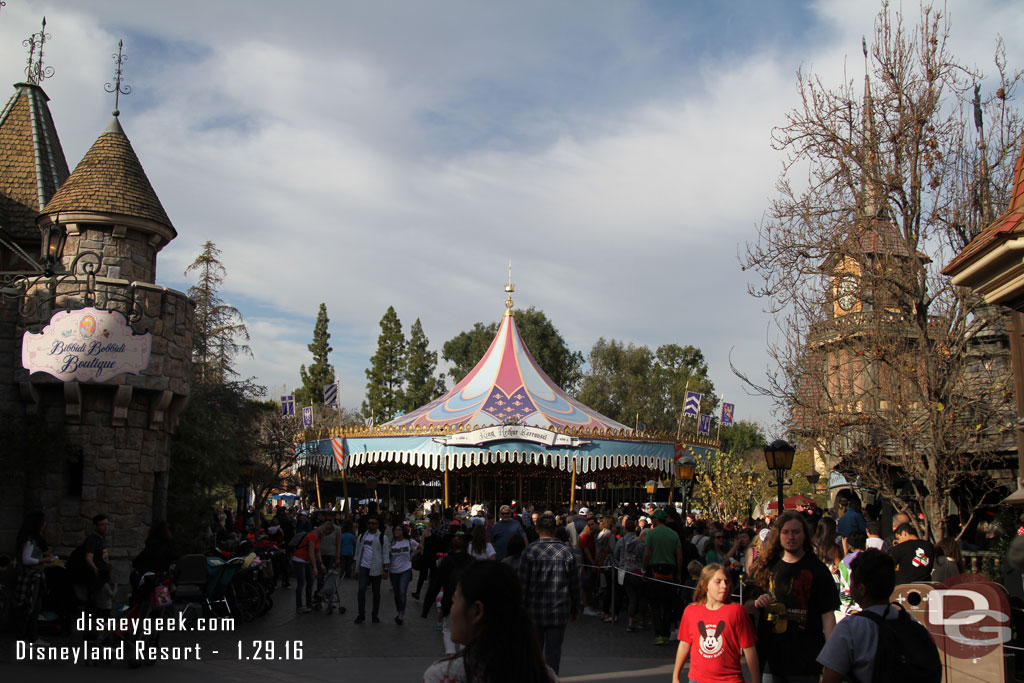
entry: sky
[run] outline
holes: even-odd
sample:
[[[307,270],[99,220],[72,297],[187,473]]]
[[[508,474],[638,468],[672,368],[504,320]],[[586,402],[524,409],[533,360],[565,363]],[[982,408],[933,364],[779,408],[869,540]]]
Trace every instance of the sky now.
[[[767,209],[785,157],[770,147],[771,131],[797,103],[796,70],[814,70],[830,83],[862,79],[861,35],[870,35],[879,4],[865,0],[687,2],[586,0],[502,2],[183,0],[158,3],[129,0],[50,1],[8,0],[0,10],[0,74],[11,84],[24,79],[25,39],[47,19],[45,61],[55,73],[43,83],[70,168],[75,166],[109,122],[114,99],[103,87],[112,81],[118,40],[124,40],[124,78],[132,93],[120,98],[120,120],[179,236],[158,255],[158,283],[184,291],[193,283],[183,273],[208,239],[220,249],[227,276],[220,294],[241,311],[252,337],[252,358],[239,358],[238,371],[266,386],[271,397],[298,386],[320,302],[326,303],[343,405],[359,408],[383,313],[393,305],[406,330],[419,317],[434,350],[475,323],[500,320],[510,260],[517,306],[543,309],[572,348],[586,355],[600,337],[652,347],[672,343],[702,348],[717,390],[736,406],[736,418],[756,420],[778,436],[773,403],[746,390],[728,361],[756,379],[770,366],[765,346],[775,333],[763,301],[750,297],[739,257]],[[949,0],[953,52],[968,64],[988,65],[999,34],[1024,25],[1024,6],[1014,0]],[[1006,45],[1009,64],[1024,65],[1024,40]],[[904,3],[914,17],[919,3]]]

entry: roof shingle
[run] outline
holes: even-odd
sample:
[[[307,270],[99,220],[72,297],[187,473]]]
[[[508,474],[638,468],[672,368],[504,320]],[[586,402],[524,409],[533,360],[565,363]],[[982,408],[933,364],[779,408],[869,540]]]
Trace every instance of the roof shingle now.
[[[81,211],[116,214],[147,219],[174,229],[123,129],[116,117],[96,141],[61,187],[43,209],[46,214],[71,211]]]

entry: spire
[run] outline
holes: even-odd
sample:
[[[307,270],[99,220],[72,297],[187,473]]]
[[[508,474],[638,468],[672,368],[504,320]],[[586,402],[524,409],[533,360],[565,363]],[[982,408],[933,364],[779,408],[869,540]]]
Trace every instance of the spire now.
[[[126,58],[122,53],[123,43],[123,39],[119,41],[117,54],[112,56],[115,62],[115,73],[113,83],[109,83],[105,84],[105,91],[115,95],[114,109],[112,110],[112,114],[115,118],[119,116],[119,95],[123,94],[127,95],[131,93],[131,87],[122,83],[123,71],[123,65]]]
[[[862,119],[863,145],[865,149],[863,172],[862,205],[862,215],[870,219],[876,218],[882,209],[882,194],[878,183],[880,170],[878,163],[877,148],[878,142],[874,124],[873,107],[873,101],[870,85],[870,76],[868,54],[866,40],[862,35],[862,49],[864,57],[865,68]]]
[[[511,275],[511,260],[509,260],[508,269],[508,279],[504,290],[507,294],[506,307],[506,316],[512,316],[513,303],[512,294],[515,290],[515,286],[512,282]]]
[[[25,71],[29,84],[39,85],[44,80],[52,76],[55,70],[51,67],[44,65],[44,44],[51,36],[46,31],[46,19],[44,15],[41,30],[23,41],[23,45],[28,49],[29,54]]]
[[[1014,171],[1014,178],[1008,212],[1024,213],[1024,142],[1022,142],[1022,146],[1017,158]]]

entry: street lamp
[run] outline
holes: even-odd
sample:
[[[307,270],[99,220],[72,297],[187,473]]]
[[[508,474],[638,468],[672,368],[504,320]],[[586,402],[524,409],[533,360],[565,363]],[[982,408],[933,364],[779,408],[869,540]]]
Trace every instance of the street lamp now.
[[[649,496],[649,502],[653,502],[653,498],[658,484],[656,480],[648,480],[645,485],[645,487]]]
[[[45,273],[49,276],[54,274],[56,265],[60,261],[67,236],[65,228],[58,222],[53,222],[40,227],[41,239],[41,256]]]
[[[243,510],[243,500],[247,497],[248,489],[252,479],[254,463],[248,457],[239,462],[239,479],[235,486],[235,492],[239,511]]]
[[[778,493],[778,515],[782,514],[784,507],[784,492],[783,488],[785,473],[792,468],[795,455],[795,448],[784,440],[778,439],[764,447],[764,451],[767,469],[775,472],[777,481]]]
[[[676,475],[680,482],[682,501],[682,513],[684,517],[687,513],[687,501],[689,489],[694,478],[695,472],[695,461],[691,455],[685,455],[677,465],[677,470]]]

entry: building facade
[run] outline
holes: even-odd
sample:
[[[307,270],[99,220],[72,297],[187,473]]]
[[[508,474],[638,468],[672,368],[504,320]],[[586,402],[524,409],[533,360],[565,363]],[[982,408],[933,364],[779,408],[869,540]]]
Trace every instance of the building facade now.
[[[0,114],[0,263],[4,278],[0,290],[0,417],[3,421],[0,488],[0,547],[10,548],[25,512],[44,510],[48,537],[60,553],[75,547],[91,529],[90,518],[102,512],[112,519],[108,540],[116,579],[126,577],[129,558],[139,551],[152,524],[165,516],[171,434],[189,396],[194,306],[185,294],[156,284],[157,254],[177,235],[116,115],[70,174],[44,92],[37,82],[19,83]],[[44,331],[56,313],[86,308],[120,313],[132,337],[149,335],[149,362],[135,374],[126,373],[107,378],[69,378],[28,370],[23,363],[23,335]]]

